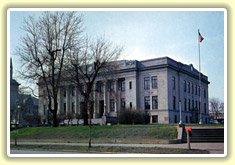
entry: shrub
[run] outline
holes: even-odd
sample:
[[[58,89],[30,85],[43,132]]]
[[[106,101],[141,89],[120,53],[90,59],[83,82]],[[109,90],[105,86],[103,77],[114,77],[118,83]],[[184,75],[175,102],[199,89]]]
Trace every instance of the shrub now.
[[[150,117],[148,113],[146,112],[144,112],[140,110],[132,109],[125,109],[120,112],[119,121],[120,124],[148,124],[150,121]]]

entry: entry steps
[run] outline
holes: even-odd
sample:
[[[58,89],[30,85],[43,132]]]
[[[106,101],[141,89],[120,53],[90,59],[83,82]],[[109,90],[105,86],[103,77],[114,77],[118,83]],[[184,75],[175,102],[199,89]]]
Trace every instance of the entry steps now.
[[[190,142],[224,142],[224,128],[192,128],[192,132],[190,134]],[[184,143],[188,142],[187,141],[187,135],[185,131],[184,130],[182,141]]]

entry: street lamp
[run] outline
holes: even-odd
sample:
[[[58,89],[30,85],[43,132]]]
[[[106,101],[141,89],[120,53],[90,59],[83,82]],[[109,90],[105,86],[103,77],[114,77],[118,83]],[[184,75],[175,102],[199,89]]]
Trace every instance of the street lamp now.
[[[17,107],[18,113],[17,111],[18,119],[18,126],[19,128],[20,120],[20,114],[21,106],[19,104]]]
[[[17,136],[18,136],[18,130],[17,130],[17,126],[16,126],[18,121],[18,128],[20,123],[20,109],[21,109],[21,106],[19,105],[17,106],[17,117],[18,118],[17,121],[15,121],[15,136],[14,136],[14,139],[15,139],[15,146],[17,146]],[[15,120],[16,120],[16,119]]]

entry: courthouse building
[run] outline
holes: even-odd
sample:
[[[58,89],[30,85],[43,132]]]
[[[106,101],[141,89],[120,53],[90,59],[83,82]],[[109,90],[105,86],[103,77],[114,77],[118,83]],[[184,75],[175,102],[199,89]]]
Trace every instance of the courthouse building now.
[[[93,110],[93,122],[96,122],[100,124],[106,124],[111,119],[116,119],[121,110],[130,109],[136,109],[148,112],[150,115],[150,123],[178,123],[180,119],[180,114],[179,112],[180,106],[182,111],[182,121],[185,123],[199,123],[200,118],[199,108],[201,105],[202,119],[205,124],[209,121],[208,84],[209,84],[208,77],[202,74],[201,75],[201,88],[199,85],[199,72],[194,68],[192,64],[188,65],[176,61],[168,57],[161,57],[163,58],[158,58],[140,61],[134,60],[133,61],[123,60],[116,62],[119,67],[115,74],[104,80],[102,77],[98,77],[95,84],[93,96],[94,103]],[[69,79],[61,83],[61,84],[58,94],[58,114],[64,114],[68,113],[81,114],[84,105],[83,98],[77,87],[71,85],[71,81]],[[48,114],[48,103],[46,97],[42,96],[45,91],[42,82],[39,82],[39,114],[44,122],[47,120]]]

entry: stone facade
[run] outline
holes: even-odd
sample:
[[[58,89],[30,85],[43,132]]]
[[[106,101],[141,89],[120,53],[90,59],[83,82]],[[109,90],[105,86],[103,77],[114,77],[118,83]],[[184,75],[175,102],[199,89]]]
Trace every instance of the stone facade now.
[[[126,61],[128,60],[116,61],[119,67],[116,73],[105,80],[99,76],[97,79],[94,88],[96,89],[93,95],[94,102],[93,113],[93,122],[102,122],[99,124],[104,124],[116,118],[121,110],[126,108],[133,109],[138,109],[146,111],[150,114],[150,123],[178,123],[180,118],[179,113],[179,108],[181,104],[182,116],[182,121],[185,123],[199,122],[199,104],[202,108],[202,118],[204,123],[207,123],[209,118],[208,87],[209,82],[207,76],[201,74],[201,87],[199,92],[199,72],[194,68],[192,64],[186,65],[176,61],[168,57],[159,58],[141,61]],[[75,114],[81,114],[83,104],[83,98],[76,87],[71,86],[71,84],[68,80],[61,83],[58,100],[59,102],[58,109],[58,114],[71,112]],[[48,114],[47,102],[46,97],[43,97],[45,92],[43,85],[39,83],[39,115],[46,121]],[[199,93],[201,95],[201,102],[200,99]]]

